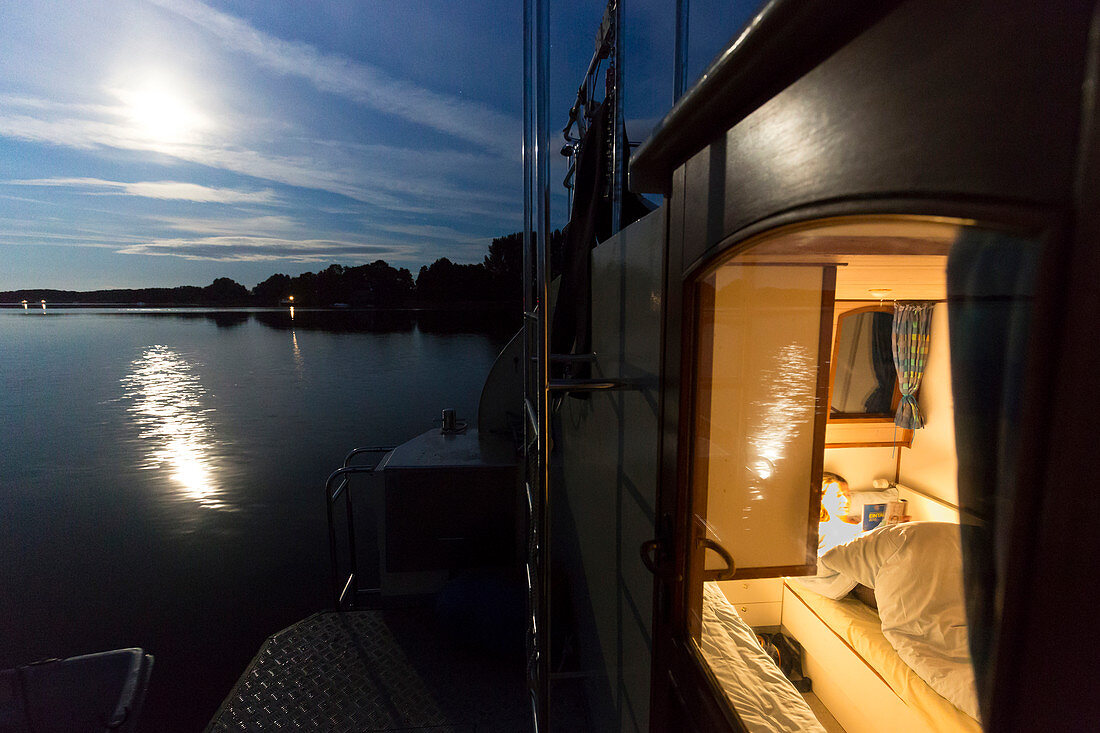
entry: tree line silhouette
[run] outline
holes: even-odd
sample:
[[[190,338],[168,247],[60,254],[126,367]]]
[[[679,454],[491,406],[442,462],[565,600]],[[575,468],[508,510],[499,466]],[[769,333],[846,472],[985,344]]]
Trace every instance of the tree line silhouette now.
[[[354,267],[333,264],[318,272],[308,272],[292,277],[285,274],[275,274],[250,289],[229,278],[218,278],[206,287],[193,286],[85,291],[34,289],[0,292],[0,303],[31,302],[101,304],[143,304],[167,306],[244,306],[263,307],[289,304],[304,307],[368,307],[391,308],[414,307],[522,307],[522,233],[518,232],[493,239],[482,263],[457,264],[444,257],[422,267],[415,279],[407,268],[394,268],[382,260]],[[550,238],[556,261],[560,250],[561,233],[555,230]]]

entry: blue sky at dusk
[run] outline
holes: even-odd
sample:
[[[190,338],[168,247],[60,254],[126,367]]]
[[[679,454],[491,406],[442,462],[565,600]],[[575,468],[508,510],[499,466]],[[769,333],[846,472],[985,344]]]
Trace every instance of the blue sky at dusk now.
[[[276,272],[295,274],[333,264],[356,265],[379,259],[414,270],[443,256],[458,262],[480,262],[491,239],[522,227],[522,3],[518,0],[276,3],[256,0],[125,0],[5,3],[0,40],[0,291],[21,288],[90,289],[204,284],[225,275],[250,287]],[[674,2],[627,0],[627,114],[643,131],[671,105]],[[604,2],[553,3],[551,131],[559,131],[593,46]],[[692,14],[729,22],[694,22],[690,65],[694,76],[746,21],[750,11],[740,3],[695,0]],[[554,221],[565,223],[561,168],[552,175]]]

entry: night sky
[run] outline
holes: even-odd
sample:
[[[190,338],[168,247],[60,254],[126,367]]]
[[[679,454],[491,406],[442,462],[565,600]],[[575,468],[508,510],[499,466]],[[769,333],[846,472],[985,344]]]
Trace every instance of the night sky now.
[[[276,272],[294,274],[335,264],[356,265],[379,259],[414,270],[444,255],[456,262],[480,262],[491,239],[522,228],[522,2],[518,0],[471,2],[316,0],[291,5],[260,0],[98,0],[5,2],[0,33],[0,290],[27,288],[92,289],[206,284],[223,275],[250,287]],[[632,136],[642,137],[671,106],[674,4],[671,0],[626,0],[626,106]],[[578,0],[552,4],[551,109],[552,151],[591,51],[604,2]],[[755,3],[693,0],[689,67],[693,78],[746,23]],[[554,225],[565,222],[564,166],[557,165],[552,176]]]

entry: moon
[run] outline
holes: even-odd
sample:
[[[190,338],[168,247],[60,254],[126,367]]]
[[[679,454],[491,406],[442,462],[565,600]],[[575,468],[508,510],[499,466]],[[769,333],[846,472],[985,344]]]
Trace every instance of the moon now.
[[[118,94],[124,105],[123,114],[129,121],[136,136],[154,143],[167,144],[180,144],[194,142],[206,124],[205,118],[188,99],[186,95],[164,83],[153,82],[128,90],[120,90]]]

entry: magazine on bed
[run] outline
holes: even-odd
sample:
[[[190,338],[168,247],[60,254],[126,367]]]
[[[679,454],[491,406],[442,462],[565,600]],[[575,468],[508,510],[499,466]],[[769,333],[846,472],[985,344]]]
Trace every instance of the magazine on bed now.
[[[864,504],[863,509],[862,530],[867,531],[871,530],[882,524],[894,524],[908,520],[908,513],[907,500],[900,500],[881,503]]]

